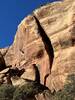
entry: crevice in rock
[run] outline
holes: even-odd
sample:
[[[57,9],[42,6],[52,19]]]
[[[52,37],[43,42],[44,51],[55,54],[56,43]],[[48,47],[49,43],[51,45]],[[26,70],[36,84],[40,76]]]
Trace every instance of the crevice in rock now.
[[[24,53],[24,52],[21,48],[20,51],[23,55]]]
[[[71,36],[72,46],[75,46],[75,24],[72,29]]]
[[[42,27],[39,21],[35,15],[34,16],[34,17],[38,26],[38,31],[40,32],[38,32],[40,35],[44,44],[46,52],[47,52],[49,58],[50,68],[50,74],[51,72],[52,67],[54,56],[54,52],[51,42],[49,38]]]
[[[4,70],[6,67],[5,61],[3,56],[1,52],[0,53],[0,71]]]
[[[46,87],[46,80],[49,75],[48,73],[47,75],[45,75],[44,80],[44,84]]]
[[[3,58],[8,52],[10,47],[8,47],[5,52],[4,51]]]
[[[35,72],[35,81],[38,83],[40,83],[40,74],[38,68],[36,64],[33,64]]]

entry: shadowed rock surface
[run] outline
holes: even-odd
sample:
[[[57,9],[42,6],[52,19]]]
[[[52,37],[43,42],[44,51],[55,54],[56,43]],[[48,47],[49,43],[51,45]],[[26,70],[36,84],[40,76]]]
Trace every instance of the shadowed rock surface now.
[[[1,52],[0,53],[0,71],[6,68],[6,66],[4,58]]]
[[[40,24],[39,20],[35,17],[37,16],[34,16],[35,19],[38,26],[38,35],[39,33],[41,37],[45,47],[45,49],[49,57],[50,68],[50,72],[51,74],[52,63],[53,65],[54,53],[53,48],[50,40],[44,30]]]

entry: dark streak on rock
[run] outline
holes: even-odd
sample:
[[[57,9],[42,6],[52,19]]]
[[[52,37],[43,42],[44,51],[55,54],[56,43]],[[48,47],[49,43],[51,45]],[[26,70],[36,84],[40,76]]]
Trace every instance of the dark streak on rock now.
[[[37,16],[34,16],[35,19],[38,26],[38,30],[39,32],[45,47],[47,53],[49,57],[50,69],[50,73],[51,71],[51,70],[53,62],[54,56],[54,52],[51,42],[49,38],[40,24],[39,20],[35,17]]]
[[[35,65],[37,64],[33,64],[36,76],[35,74],[35,81],[38,83],[40,83],[40,74],[38,68],[39,67]]]
[[[0,53],[0,71],[4,70],[6,67],[5,61],[3,56],[1,52]]]

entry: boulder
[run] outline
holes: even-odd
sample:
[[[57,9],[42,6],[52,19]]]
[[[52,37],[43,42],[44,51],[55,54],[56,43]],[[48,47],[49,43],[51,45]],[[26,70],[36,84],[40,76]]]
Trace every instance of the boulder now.
[[[27,84],[27,82],[22,78],[20,78],[16,76],[12,77],[11,76],[11,81],[13,86],[21,86]]]
[[[1,71],[0,70],[0,74],[6,74],[10,69],[11,68],[7,68],[5,69]]]

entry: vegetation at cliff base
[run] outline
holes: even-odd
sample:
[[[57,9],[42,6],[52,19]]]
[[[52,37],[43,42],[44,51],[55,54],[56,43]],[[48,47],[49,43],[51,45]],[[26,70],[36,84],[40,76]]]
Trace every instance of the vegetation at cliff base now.
[[[74,100],[75,96],[75,75],[73,74],[71,75],[69,75],[67,79],[66,84],[65,84],[63,89],[57,92],[56,91],[54,95],[52,95],[52,99],[50,100]]]
[[[9,85],[6,84],[4,84],[0,86],[0,100],[12,100],[14,91],[15,91],[15,87],[11,85],[7,84]]]
[[[52,100],[74,100],[75,98],[75,75],[73,74],[71,75],[69,75],[65,84],[62,90],[61,90],[57,92],[53,92],[55,93],[48,92],[48,89],[44,86],[35,82],[31,82],[22,86],[16,87],[12,86],[14,85],[10,85],[8,84],[9,85],[5,84],[1,85],[0,88],[0,100],[36,100],[35,94],[36,95],[42,93],[45,97],[45,95],[48,96],[49,99]]]

